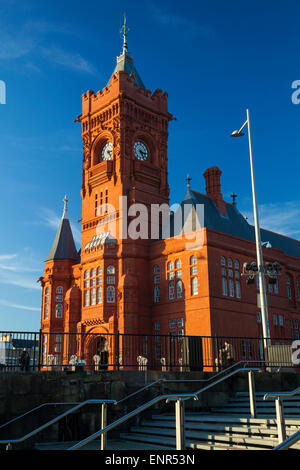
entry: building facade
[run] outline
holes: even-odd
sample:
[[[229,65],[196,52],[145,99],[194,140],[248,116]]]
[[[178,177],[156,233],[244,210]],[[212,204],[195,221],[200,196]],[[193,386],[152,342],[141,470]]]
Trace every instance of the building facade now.
[[[185,198],[175,213],[169,210],[168,159],[168,126],[173,117],[168,110],[168,94],[158,89],[153,93],[145,88],[124,42],[122,54],[117,58],[117,65],[106,87],[96,93],[90,90],[82,96],[82,112],[76,121],[81,124],[83,141],[81,251],[76,250],[67,213],[67,199],[55,240],[45,263],[45,268],[41,283],[43,289],[42,300],[41,329],[44,333],[43,355],[55,355],[58,362],[69,359],[70,354],[76,350],[78,356],[83,345],[77,344],[75,333],[94,333],[99,339],[116,334],[164,334],[208,336],[235,336],[258,337],[262,335],[260,312],[257,302],[258,287],[256,283],[247,285],[241,274],[244,262],[256,260],[254,229],[240,213],[235,203],[224,201],[221,189],[221,170],[213,166],[205,171],[206,193],[192,191],[188,177]],[[262,240],[272,248],[263,248],[264,262],[278,261],[282,268],[282,274],[275,284],[267,283],[271,337],[299,338],[300,302],[300,246],[299,241],[261,229]],[[70,333],[68,342],[62,343],[62,333]],[[201,207],[202,221],[200,225],[196,207]],[[157,215],[155,211],[159,206],[165,208]],[[164,221],[170,230],[165,232]],[[120,355],[129,354],[125,351],[119,351]]]

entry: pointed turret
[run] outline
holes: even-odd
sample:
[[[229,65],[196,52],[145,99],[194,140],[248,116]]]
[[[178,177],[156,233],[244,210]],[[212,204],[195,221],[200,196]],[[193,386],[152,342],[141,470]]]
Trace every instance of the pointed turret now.
[[[66,195],[64,201],[64,208],[62,218],[60,223],[58,229],[54,242],[46,260],[46,261],[55,260],[72,260],[77,261],[78,257],[77,249],[75,245],[71,228],[67,213],[67,204],[68,200]]]
[[[117,72],[124,71],[128,73],[128,75],[133,75],[135,83],[140,87],[145,87],[135,67],[133,62],[133,58],[129,55],[128,50],[127,41],[127,37],[129,30],[127,26],[126,20],[126,16],[124,13],[124,24],[121,29],[121,33],[123,33],[123,49],[121,54],[117,58],[117,64],[114,70],[112,75],[115,75]],[[112,82],[110,78],[108,85]]]

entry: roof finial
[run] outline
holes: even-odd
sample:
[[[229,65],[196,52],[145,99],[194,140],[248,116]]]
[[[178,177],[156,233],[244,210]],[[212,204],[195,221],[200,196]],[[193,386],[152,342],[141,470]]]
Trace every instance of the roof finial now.
[[[187,179],[185,179],[187,183],[186,186],[188,188],[190,188],[190,182],[192,179],[189,175],[188,173],[186,178]]]
[[[235,194],[234,191],[231,195],[232,199],[232,205],[235,206],[236,204],[236,202],[237,194]]]
[[[64,203],[63,218],[64,219],[68,218],[67,209],[67,207],[68,199],[66,194],[63,200]]]
[[[127,52],[128,48],[127,42],[126,41],[129,30],[129,28],[127,26],[126,17],[126,13],[124,13],[124,23],[122,27],[120,32],[123,33],[123,54],[125,54]]]

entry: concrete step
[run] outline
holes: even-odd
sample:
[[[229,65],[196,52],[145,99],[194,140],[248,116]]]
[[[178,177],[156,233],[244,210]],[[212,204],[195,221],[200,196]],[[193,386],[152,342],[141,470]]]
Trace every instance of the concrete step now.
[[[159,444],[151,444],[151,442],[144,443],[137,441],[127,441],[123,439],[107,439],[107,446],[106,450],[167,450],[170,448]],[[72,442],[57,442],[43,443],[35,444],[35,450],[45,451],[54,450],[66,450],[68,449],[77,443],[77,441]],[[100,450],[100,440],[94,440],[87,444],[79,450]]]
[[[197,422],[215,422],[231,424],[239,423],[254,424],[265,426],[277,426],[276,419],[268,417],[263,417],[253,418],[249,416],[240,416],[227,414],[225,415],[209,413],[186,413],[185,418],[186,422],[192,421]],[[154,419],[165,420],[175,420],[174,414],[165,414],[159,415],[155,414],[150,418]],[[300,417],[298,418],[286,418],[286,426],[291,426],[300,427]]]
[[[229,425],[231,424],[221,423],[197,422],[185,422],[185,429],[188,430],[192,429],[202,431],[212,431],[222,433],[231,434],[235,433],[244,434],[249,436],[254,435],[263,436],[273,436],[277,437],[277,426],[267,427],[248,425],[241,426],[237,424]],[[171,420],[162,421],[164,420],[156,420],[150,421],[142,421],[141,426],[146,427],[154,427],[164,429],[164,428],[171,429],[175,429],[176,427],[175,420],[171,421]],[[296,430],[290,430],[288,434],[292,434]]]
[[[233,414],[246,414],[246,415],[250,413],[250,411],[249,407],[239,407],[229,406],[223,405],[223,407],[217,408],[213,408],[210,410],[214,413],[219,413],[224,414],[228,413]],[[257,408],[257,414],[261,415],[262,416],[274,416],[276,415],[275,408],[274,409],[266,407],[264,408]],[[284,408],[284,412],[285,416],[294,417],[299,417],[300,419],[300,409],[298,408]]]
[[[195,446],[202,443],[218,445],[229,445],[250,446],[263,449],[271,449],[277,445],[278,441],[277,437],[272,438],[260,437],[250,437],[239,434],[234,434],[230,435],[204,432],[198,432],[186,430],[186,441],[187,448],[192,442]],[[132,440],[141,440],[144,442],[156,442],[158,443],[162,441],[171,445],[175,446],[175,430],[158,428],[132,427],[130,430],[130,434],[121,434],[121,438],[128,440],[129,438]]]

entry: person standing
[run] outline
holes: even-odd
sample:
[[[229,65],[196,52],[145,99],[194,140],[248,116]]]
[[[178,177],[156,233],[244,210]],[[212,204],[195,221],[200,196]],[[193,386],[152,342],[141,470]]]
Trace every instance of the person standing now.
[[[21,372],[22,371],[29,371],[30,363],[30,357],[28,352],[26,348],[24,348],[19,359],[19,364]]]

